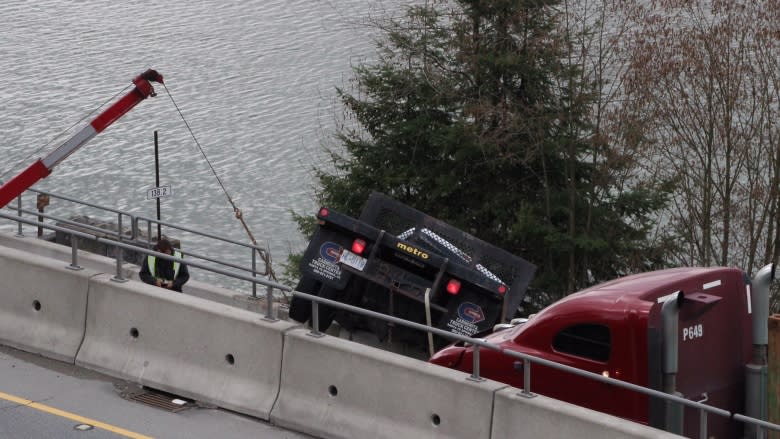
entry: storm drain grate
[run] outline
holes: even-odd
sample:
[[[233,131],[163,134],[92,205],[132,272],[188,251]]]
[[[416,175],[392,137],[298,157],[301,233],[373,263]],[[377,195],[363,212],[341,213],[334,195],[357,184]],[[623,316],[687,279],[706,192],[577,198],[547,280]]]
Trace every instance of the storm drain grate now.
[[[173,394],[131,384],[120,386],[115,385],[121,397],[129,401],[134,401],[174,413],[176,413],[194,406],[194,402],[177,396]]]
[[[134,401],[140,402],[145,404],[172,412],[178,412],[186,409],[190,407],[190,404],[184,400],[176,398],[171,398],[170,396],[149,392],[146,392],[136,395],[131,398]]]

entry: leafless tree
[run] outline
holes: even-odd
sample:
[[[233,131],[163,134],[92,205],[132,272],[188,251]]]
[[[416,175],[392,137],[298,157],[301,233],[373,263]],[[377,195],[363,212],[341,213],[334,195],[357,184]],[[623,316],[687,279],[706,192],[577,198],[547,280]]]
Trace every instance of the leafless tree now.
[[[631,103],[628,116],[640,125],[637,140],[648,147],[646,174],[673,180],[676,185],[672,207],[660,221],[681,244],[681,250],[672,255],[674,263],[685,265],[734,265],[751,272],[780,256],[778,248],[778,187],[780,164],[777,121],[780,84],[778,80],[780,45],[780,2],[773,0],[747,2],[665,0],[648,2],[624,15],[637,25],[624,45],[629,69],[625,78],[625,92]]]
[[[618,194],[641,190],[658,190],[658,180],[642,175],[641,162],[646,144],[638,141],[632,112],[625,109],[630,106],[625,80],[630,72],[629,51],[626,43],[633,34],[637,19],[644,14],[644,8],[632,2],[605,0],[564,0],[560,5],[561,10],[560,31],[568,37],[564,39],[570,46],[564,51],[568,57],[566,63],[572,76],[560,75],[558,86],[561,95],[573,100],[579,98],[590,102],[586,118],[590,124],[573,127],[569,137],[579,142],[587,142],[591,147],[586,149],[589,158],[577,157],[581,153],[572,149],[568,152],[571,163],[585,159],[591,162],[590,186],[588,193],[589,199],[619,198]],[[625,265],[630,271],[641,271],[658,266],[662,255],[646,253],[649,248],[659,251],[665,247],[661,238],[652,238],[655,242],[640,250]],[[577,178],[571,172],[568,176],[570,184],[570,215],[574,215]],[[568,274],[570,289],[601,279],[581,279],[571,269]],[[590,204],[583,232],[586,239],[595,220],[593,210]],[[572,216],[569,221],[571,238],[575,236],[575,220]],[[581,266],[590,266],[585,253]],[[575,261],[570,261],[569,267],[576,267]],[[576,107],[576,102],[571,102],[567,107]],[[567,166],[567,170],[573,170],[575,166]]]

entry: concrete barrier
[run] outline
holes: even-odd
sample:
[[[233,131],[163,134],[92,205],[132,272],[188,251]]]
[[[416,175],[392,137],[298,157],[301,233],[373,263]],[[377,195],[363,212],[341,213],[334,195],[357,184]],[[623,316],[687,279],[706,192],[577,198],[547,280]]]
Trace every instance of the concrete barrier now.
[[[130,381],[275,422],[282,426],[326,438],[508,438],[521,437],[678,438],[671,434],[566,403],[539,396],[528,400],[518,395],[518,390],[493,381],[472,382],[462,373],[334,337],[316,338],[290,322],[266,322],[256,313],[186,295],[169,292],[135,281],[120,283],[112,281],[113,274],[99,274],[91,270],[72,271],[65,262],[0,246],[0,343],[78,365]]]
[[[196,280],[192,278],[198,276],[197,269],[191,269],[191,278],[182,288],[185,294],[221,303],[266,315],[265,289],[261,287],[258,298],[253,296]],[[70,247],[37,238],[33,235],[19,237],[10,232],[0,232],[0,247],[8,247],[62,261],[64,265],[70,265],[72,256]],[[115,259],[99,255],[80,249],[78,253],[78,264],[82,267],[87,268],[99,273],[116,274],[116,263]],[[125,279],[140,280],[139,276],[140,266],[124,262],[122,269],[122,275]],[[281,319],[287,319],[288,308],[277,300],[274,304],[274,315]]]
[[[640,438],[669,439],[682,437],[653,428],[578,406],[538,395],[532,398],[521,397],[519,389],[508,387],[495,394],[494,415],[490,438],[496,439],[524,437],[535,438],[585,438],[618,439]]]
[[[109,275],[100,275],[91,280],[85,339],[76,359],[77,365],[130,381],[267,420],[279,390],[283,333],[297,325],[285,321],[266,322],[258,314],[225,305],[171,292],[135,281],[120,283],[111,281]]]
[[[476,383],[468,380],[466,374],[330,336],[319,338],[311,337],[304,328],[287,332],[285,339],[281,388],[278,400],[271,414],[271,421],[281,426],[324,438],[473,438],[488,437],[492,415],[493,393],[506,385],[490,381]]]
[[[89,280],[95,273],[89,270],[75,271],[66,268],[66,264],[59,261],[0,246],[0,344],[9,346],[73,364],[85,331],[85,321]]]
[[[53,259],[61,260],[64,265],[70,265],[71,261],[72,251],[70,247],[50,242],[37,238],[33,235],[26,235],[22,237],[16,236],[15,233],[5,232],[0,232],[0,246],[4,247],[13,248]],[[116,273],[116,264],[114,259],[94,254],[81,249],[77,253],[79,266],[101,273]],[[139,279],[138,275],[139,267],[129,264],[124,264],[122,271],[123,277],[131,279]]]

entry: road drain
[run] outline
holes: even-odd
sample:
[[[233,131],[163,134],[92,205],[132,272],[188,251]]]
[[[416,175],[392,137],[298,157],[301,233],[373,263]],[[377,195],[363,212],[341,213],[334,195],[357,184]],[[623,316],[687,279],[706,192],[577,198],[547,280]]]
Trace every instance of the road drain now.
[[[144,387],[136,386],[128,386],[120,389],[120,395],[125,399],[138,402],[143,404],[175,413],[188,409],[195,406],[195,402],[179,397],[176,395]]]

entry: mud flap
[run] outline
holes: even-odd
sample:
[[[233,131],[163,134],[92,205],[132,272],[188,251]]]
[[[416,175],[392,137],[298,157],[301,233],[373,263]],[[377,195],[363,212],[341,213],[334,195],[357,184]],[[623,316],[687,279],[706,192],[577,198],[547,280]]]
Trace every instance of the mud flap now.
[[[288,314],[290,318],[301,323],[307,322],[311,316],[311,301],[293,296],[292,300],[291,300]],[[312,277],[303,276],[295,288],[295,290],[301,292],[313,295],[317,295],[321,286],[321,283]]]
[[[447,304],[448,312],[441,319],[438,324],[439,328],[458,334],[471,337],[479,333],[492,329],[493,325],[498,322],[499,316],[501,311],[500,302],[495,298],[465,290],[460,292],[457,296],[453,296]]]
[[[340,290],[345,288],[351,277],[351,273],[342,269],[337,262],[342,250],[351,244],[351,237],[342,232],[322,228],[318,228],[305,252],[301,261],[300,269],[304,276],[318,281],[322,284]]]

